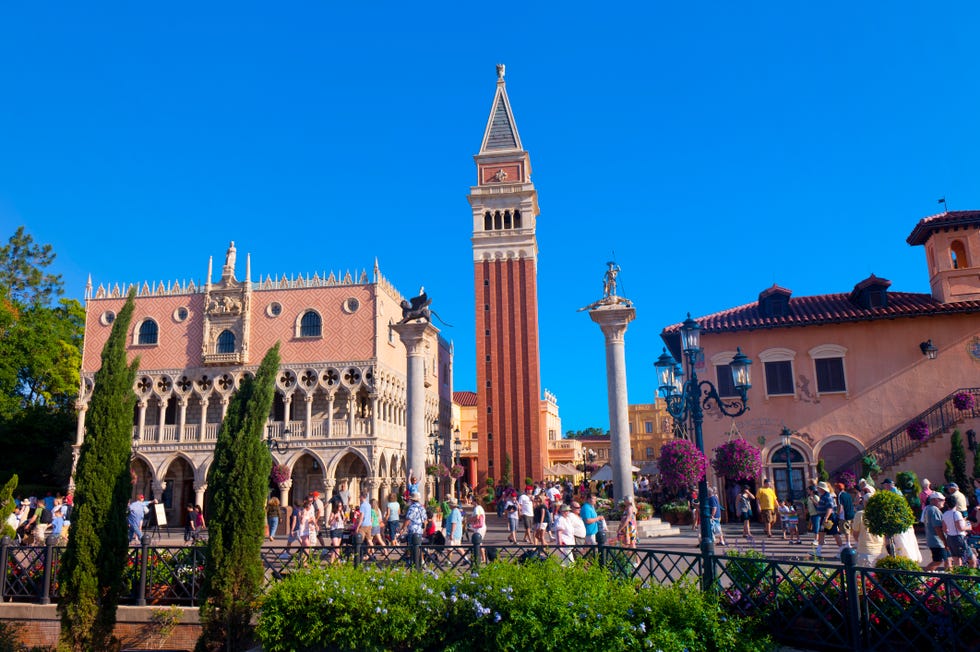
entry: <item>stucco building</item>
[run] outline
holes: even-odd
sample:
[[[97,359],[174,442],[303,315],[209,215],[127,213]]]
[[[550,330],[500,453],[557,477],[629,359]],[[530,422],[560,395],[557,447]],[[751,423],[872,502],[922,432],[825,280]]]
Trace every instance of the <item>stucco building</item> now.
[[[784,425],[794,432],[790,457],[795,494],[815,475],[817,460],[822,459],[833,477],[838,470],[860,471],[860,458],[871,453],[878,461],[885,476],[907,469],[941,483],[952,429],[974,430],[980,422],[978,409],[956,409],[953,396],[967,392],[980,402],[980,211],[956,211],[921,219],[907,239],[908,245],[924,247],[931,294],[894,291],[886,279],[871,275],[841,293],[795,297],[790,290],[775,285],[761,292],[756,301],[697,318],[702,330],[703,357],[697,368],[699,376],[715,382],[722,397],[735,396],[729,366],[737,346],[752,359],[752,386],[748,394],[749,411],[736,421],[737,431],[747,440],[761,447],[765,474],[773,477],[780,496],[785,495],[788,474],[779,432]],[[707,453],[730,437],[733,423],[714,408],[705,413],[704,438]],[[679,323],[666,328],[661,334],[675,359],[680,359]],[[929,435],[920,440],[909,434],[911,424],[924,423]]]
[[[231,243],[219,280],[213,280],[210,260],[205,282],[144,284],[137,288],[134,317],[127,335],[129,357],[140,356],[140,368],[133,390],[137,400],[133,419],[135,491],[164,501],[170,522],[182,523],[186,503],[204,504],[207,488],[206,479],[216,436],[231,397],[244,375],[253,372],[268,349],[281,342],[281,364],[267,433],[289,445],[284,452],[272,452],[275,462],[287,466],[291,479],[279,486],[284,502],[316,490],[327,495],[344,480],[354,495],[362,487],[377,497],[404,482],[406,445],[406,350],[390,326],[401,318],[402,296],[374,265],[373,271],[251,280],[251,260],[246,260],[244,281],[236,279],[236,250]],[[101,286],[94,290],[90,282],[86,295],[86,316],[76,453],[84,438],[84,419],[102,349],[116,314],[124,304],[127,288]],[[452,385],[452,346],[439,336],[427,342],[425,362],[426,422],[435,424],[449,451]]]

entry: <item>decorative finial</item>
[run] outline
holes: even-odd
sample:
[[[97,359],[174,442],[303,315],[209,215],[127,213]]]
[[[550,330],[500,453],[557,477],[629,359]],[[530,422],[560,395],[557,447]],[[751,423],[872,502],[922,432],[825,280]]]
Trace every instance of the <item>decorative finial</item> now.
[[[496,64],[496,72],[498,81],[503,81],[505,74],[505,64]]]

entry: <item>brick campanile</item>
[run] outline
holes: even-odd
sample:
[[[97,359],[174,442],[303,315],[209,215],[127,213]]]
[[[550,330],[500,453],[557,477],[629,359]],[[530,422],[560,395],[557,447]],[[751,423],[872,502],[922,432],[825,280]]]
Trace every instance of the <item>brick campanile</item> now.
[[[488,476],[500,480],[506,455],[512,463],[511,478],[515,485],[523,484],[525,477],[542,478],[547,459],[547,441],[540,424],[540,374],[536,274],[537,247],[535,229],[539,211],[536,192],[530,178],[529,154],[522,147],[505,87],[503,65],[498,65],[496,90],[480,151],[475,157],[477,168],[477,185],[472,187],[468,199],[472,208],[475,293],[479,456],[478,463],[479,482],[483,484]]]

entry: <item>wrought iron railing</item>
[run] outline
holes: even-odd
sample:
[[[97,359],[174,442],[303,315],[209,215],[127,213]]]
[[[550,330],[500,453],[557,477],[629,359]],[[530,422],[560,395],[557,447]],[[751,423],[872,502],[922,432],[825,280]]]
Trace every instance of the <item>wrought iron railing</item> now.
[[[717,593],[721,606],[730,614],[757,618],[778,643],[816,650],[858,650],[872,652],[898,650],[980,650],[980,575],[944,574],[856,567],[854,551],[846,550],[840,563],[767,558],[754,551],[709,556],[694,552],[589,545],[560,548],[523,545],[483,546],[478,544],[462,546],[413,545],[371,546],[350,543],[337,547],[322,546],[307,548],[263,547],[262,558],[268,584],[308,567],[339,563],[380,567],[409,567],[430,572],[464,574],[484,563],[500,560],[529,565],[553,558],[562,563],[598,563],[619,577],[648,586],[699,581],[704,577],[705,563],[713,564],[714,585],[705,588]],[[147,543],[129,549],[125,577],[133,591],[123,603],[138,605],[156,604],[199,605],[206,550],[203,546],[151,547]],[[6,572],[0,573],[0,600],[45,603],[58,600],[58,562],[62,551],[51,538],[45,547],[14,546],[7,538],[0,545],[0,559]]]
[[[926,410],[902,423],[898,427],[882,436],[864,450],[831,471],[831,477],[835,478],[844,471],[850,471],[860,478],[862,467],[862,460],[867,456],[873,456],[881,468],[885,469],[893,466],[935,437],[948,431],[965,419],[980,417],[980,388],[966,388],[956,390]],[[954,397],[961,393],[973,396],[973,407],[966,410],[957,409],[954,404]],[[925,423],[929,434],[921,439],[913,439],[909,433],[910,426],[919,422]]]

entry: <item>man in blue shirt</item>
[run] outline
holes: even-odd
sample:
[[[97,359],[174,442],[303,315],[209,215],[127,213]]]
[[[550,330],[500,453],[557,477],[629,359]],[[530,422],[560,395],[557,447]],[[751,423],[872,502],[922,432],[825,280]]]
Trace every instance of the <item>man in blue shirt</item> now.
[[[580,516],[585,525],[586,534],[585,539],[586,544],[596,544],[596,537],[602,518],[598,516],[595,506],[596,498],[591,492],[586,494],[585,500],[580,511]]]
[[[463,520],[462,513],[458,506],[458,503],[455,497],[449,497],[447,502],[451,509],[448,521],[448,538],[451,546],[457,546],[461,545],[463,530]]]
[[[716,537],[721,540],[716,542],[723,546],[727,545],[724,539],[724,533],[720,526],[721,520],[721,511],[720,502],[717,496],[717,489],[714,487],[710,487],[706,503],[710,520],[710,526],[713,538]]]
[[[413,545],[420,545],[425,526],[426,516],[425,510],[421,503],[421,494],[417,491],[410,494],[411,502],[406,512],[404,523],[401,531],[408,534],[409,543]]]
[[[145,517],[148,511],[148,506],[157,501],[145,501],[144,497],[141,493],[136,500],[130,502],[128,508],[128,526],[129,542],[132,542],[135,535],[137,545],[141,542],[142,534],[142,525]]]

